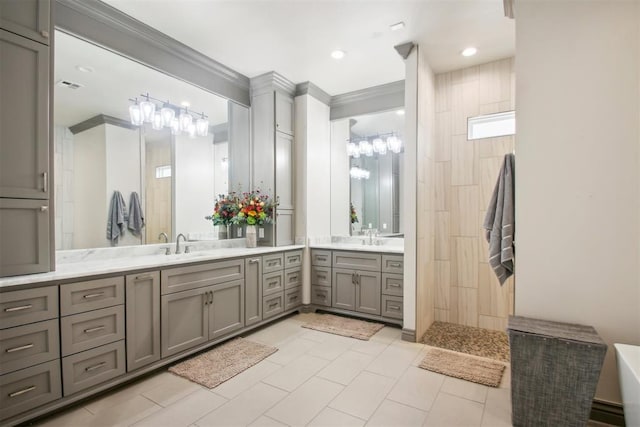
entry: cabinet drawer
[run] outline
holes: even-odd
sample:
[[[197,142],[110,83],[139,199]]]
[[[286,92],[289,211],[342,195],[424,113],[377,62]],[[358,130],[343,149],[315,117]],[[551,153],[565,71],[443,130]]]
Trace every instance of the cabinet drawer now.
[[[296,267],[300,267],[302,264],[302,259],[303,253],[302,249],[297,251],[292,251],[284,253],[284,268],[286,269]]]
[[[117,305],[124,304],[124,276],[115,277],[60,285],[60,297],[61,315],[65,316],[88,311]]]
[[[311,303],[315,305],[327,306],[331,306],[331,288],[320,286],[311,285]]]
[[[296,267],[298,268],[286,269],[284,272],[284,288],[287,289],[293,288],[302,285],[302,276],[301,267]]]
[[[331,287],[331,268],[325,267],[311,266],[311,284],[313,285],[326,286]]]
[[[311,264],[315,266],[331,267],[331,251],[319,250],[311,250]]]
[[[52,319],[58,317],[58,286],[49,286],[40,288],[0,293],[0,328],[7,328],[40,321]]]
[[[0,375],[59,358],[59,331],[57,318],[51,320],[25,325],[0,331]]]
[[[382,273],[382,294],[403,297],[403,276],[398,274]]]
[[[124,330],[124,305],[108,308],[61,318],[62,356],[66,356],[119,340],[124,339],[125,335]]]
[[[114,343],[62,358],[63,380],[63,385],[64,395],[67,396],[87,388],[124,374],[125,372],[125,346],[124,341],[119,341]]]
[[[284,257],[282,253],[277,253],[279,254],[275,254],[267,255],[263,256],[263,273],[278,271],[283,269]]]
[[[382,272],[387,273],[392,273],[403,274],[403,268],[404,264],[403,261],[403,256],[395,255],[382,255]]]
[[[263,274],[263,296],[268,296],[280,292],[284,289],[283,280],[283,272],[277,272],[273,273]]]
[[[263,319],[266,319],[270,317],[283,312],[284,311],[283,298],[283,294],[281,293],[276,295],[265,297],[263,299]]]
[[[161,294],[166,294],[198,288],[235,280],[241,280],[244,276],[244,259],[225,261],[187,267],[174,268],[161,271]]]
[[[285,305],[284,309],[287,310],[294,308],[302,304],[302,287],[298,285],[298,287],[287,290],[285,290]]]
[[[381,255],[377,254],[364,253],[360,252],[351,252],[333,251],[333,262],[332,266],[335,268],[339,268],[356,270],[377,271],[381,271]]]
[[[403,318],[403,297],[394,296],[382,295],[382,316],[392,318],[399,319]]]
[[[58,360],[54,360],[49,362],[37,365],[30,368],[17,371],[6,375],[0,376],[0,419],[4,419],[32,409],[62,397],[60,369],[60,365]]]

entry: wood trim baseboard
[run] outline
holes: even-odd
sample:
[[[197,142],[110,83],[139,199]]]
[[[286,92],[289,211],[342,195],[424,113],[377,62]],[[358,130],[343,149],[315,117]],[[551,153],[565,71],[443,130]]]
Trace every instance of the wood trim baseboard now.
[[[616,426],[625,426],[624,412],[622,405],[610,402],[594,399],[591,410],[590,419],[596,421]]]
[[[403,341],[406,341],[415,343],[416,341],[416,332],[415,330],[403,328],[401,337]]]

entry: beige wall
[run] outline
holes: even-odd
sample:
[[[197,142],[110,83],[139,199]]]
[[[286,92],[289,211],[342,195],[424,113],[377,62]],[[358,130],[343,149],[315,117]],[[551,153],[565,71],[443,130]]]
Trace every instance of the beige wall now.
[[[488,264],[487,245],[482,227],[484,216],[489,203],[504,155],[513,151],[513,136],[467,141],[467,117],[504,111],[514,109],[515,96],[513,59],[505,59],[481,65],[436,75],[435,203],[435,270],[436,284],[434,304],[436,320],[498,330],[505,330],[509,313],[513,311],[514,285],[512,277],[501,287]]]
[[[633,1],[600,1],[580,2],[555,0],[551,1],[519,1],[516,5],[516,60],[518,130],[516,144],[516,217],[517,267],[516,314],[537,318],[592,325],[609,345],[618,342],[640,345],[640,187],[640,120],[639,115],[640,3]],[[610,345],[596,394],[598,399],[620,402],[614,349]]]

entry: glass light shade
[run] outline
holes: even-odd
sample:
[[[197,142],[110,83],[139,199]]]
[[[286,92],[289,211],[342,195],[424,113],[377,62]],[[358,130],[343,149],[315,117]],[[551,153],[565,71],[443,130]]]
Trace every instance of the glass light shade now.
[[[191,115],[186,110],[179,115],[180,130],[187,133],[193,121],[193,119]]]
[[[365,179],[369,179],[371,173],[367,170],[362,169],[356,166],[353,167],[349,169],[350,177],[358,180]]]
[[[203,118],[198,118],[195,125],[196,131],[197,136],[199,136],[203,137],[208,135],[209,127],[209,122],[207,119]]]
[[[170,126],[172,135],[178,135],[180,132],[180,124],[179,119],[175,118],[173,119],[172,120]]]
[[[359,151],[360,155],[372,156],[373,154],[373,147],[367,140],[363,140],[359,142]]]
[[[156,108],[154,103],[150,101],[146,100],[148,101],[141,101],[139,105],[142,113],[142,117],[145,123],[146,122],[152,122],[154,118],[155,108]]]
[[[383,155],[386,154],[387,148],[387,144],[380,138],[375,138],[372,143],[373,147],[373,149],[375,152]]]
[[[368,143],[365,148],[366,149],[364,154],[368,157],[369,157],[373,156],[374,152],[373,145],[369,143]]]
[[[163,126],[168,127],[170,127],[172,122],[175,117],[175,112],[172,108],[165,106],[160,111],[161,117],[162,115]]]
[[[134,104],[129,107],[130,119],[132,125],[140,126],[141,125],[143,121],[142,114],[140,107],[138,104]]]
[[[359,157],[359,155],[358,148],[356,144],[351,142],[349,143],[347,143],[347,155],[351,157],[354,157],[357,152]]]
[[[155,130],[161,130],[163,127],[163,120],[162,116],[160,112],[155,112],[153,117],[152,124],[152,128]]]
[[[188,128],[187,131],[188,136],[193,139],[194,138],[196,137],[196,124],[192,123],[191,123]]]
[[[352,157],[356,159],[359,158],[360,158],[360,152],[357,146],[354,143],[355,148],[352,154]]]
[[[400,153],[402,150],[402,141],[398,138],[394,136],[390,136],[392,137],[387,138],[387,145],[388,149],[394,153]]]

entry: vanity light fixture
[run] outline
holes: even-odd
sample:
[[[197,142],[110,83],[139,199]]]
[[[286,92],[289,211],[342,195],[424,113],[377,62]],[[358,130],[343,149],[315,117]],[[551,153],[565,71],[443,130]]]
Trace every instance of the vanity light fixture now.
[[[152,128],[155,130],[160,130],[164,127],[163,118],[161,112],[156,111],[154,114],[152,122]]]
[[[172,123],[175,116],[175,111],[170,105],[168,101],[167,102],[163,104],[163,106],[160,111],[162,118],[164,128],[165,127],[170,127]]]
[[[148,93],[145,95],[146,100],[140,102],[139,106],[142,113],[142,117],[144,122],[151,123],[154,117],[155,109],[155,104],[150,101],[150,97]]]
[[[350,168],[350,177],[358,180],[365,179],[369,179],[370,177],[370,172],[367,170],[355,166]]]
[[[193,138],[197,136],[204,137],[209,135],[209,121],[204,112],[196,113],[189,110],[189,102],[182,102],[182,106],[179,106],[154,98],[147,93],[140,95],[144,101],[138,101],[138,97],[130,100],[134,104],[129,107],[130,118],[132,125],[139,126],[145,122],[150,123],[153,129],[158,130],[165,128],[169,128],[174,136],[184,133]]]
[[[141,112],[140,106],[136,98],[133,105],[129,106],[130,120],[132,124],[133,125],[138,126],[142,125],[143,121],[142,110]]]
[[[333,50],[331,54],[332,58],[339,60],[340,59],[344,58],[346,54],[344,51],[340,50]]]
[[[347,145],[346,149],[348,157],[357,158],[364,156],[370,157],[375,154],[382,155],[386,155],[389,151],[393,153],[398,154],[403,151],[403,141],[394,133],[385,133],[363,138],[358,136],[357,143],[351,140],[347,140]]]
[[[477,52],[477,48],[473,47],[466,47],[461,53],[461,55],[465,57],[469,57],[475,55]]]
[[[208,134],[209,126],[209,122],[205,117],[203,113],[202,113],[200,118],[197,119],[195,124],[196,130],[197,135],[202,136],[207,136]]]
[[[193,121],[193,118],[186,107],[185,108],[179,115],[180,130],[183,132],[189,132],[189,129]]]

